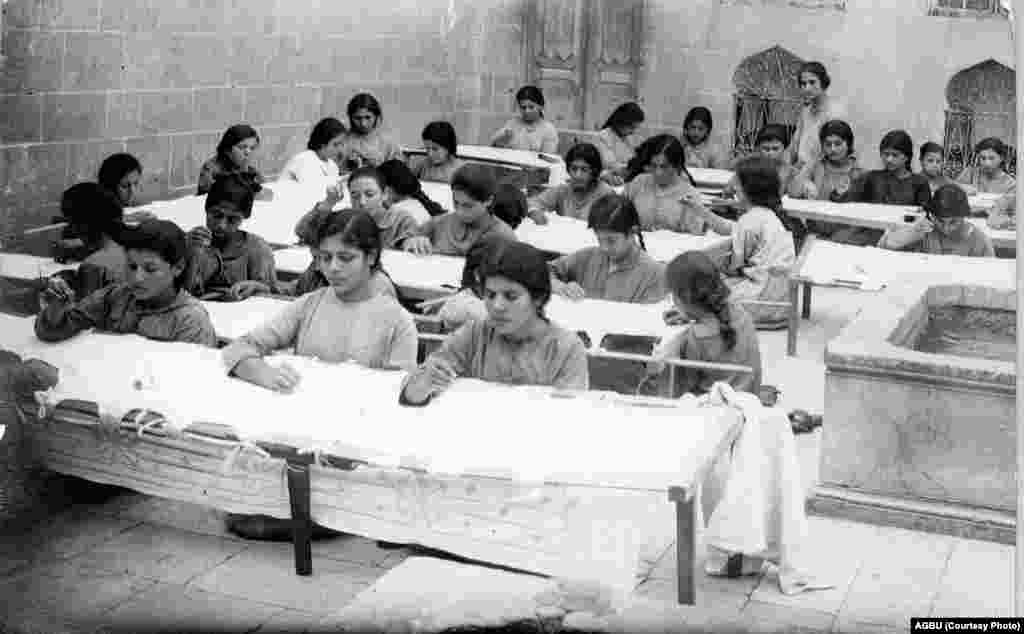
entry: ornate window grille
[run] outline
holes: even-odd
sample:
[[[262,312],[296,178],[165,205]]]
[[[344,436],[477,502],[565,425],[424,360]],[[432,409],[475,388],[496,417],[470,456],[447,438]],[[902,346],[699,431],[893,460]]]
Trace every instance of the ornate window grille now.
[[[798,69],[804,61],[782,47],[776,46],[747,58],[738,66],[733,77],[734,93],[734,127],[733,154],[738,156],[752,152],[757,134],[762,127],[770,123],[781,124],[787,127],[790,135],[794,132],[799,118],[801,102],[797,80]]]
[[[944,147],[946,172],[954,177],[967,167],[974,164],[974,147],[982,138],[993,137],[1001,139],[1010,148],[1006,168],[1011,174],[1016,174],[1016,153],[1015,149],[1016,129],[1015,75],[1013,70],[993,60],[988,60],[957,73],[948,84],[946,94],[949,105],[945,113]]]

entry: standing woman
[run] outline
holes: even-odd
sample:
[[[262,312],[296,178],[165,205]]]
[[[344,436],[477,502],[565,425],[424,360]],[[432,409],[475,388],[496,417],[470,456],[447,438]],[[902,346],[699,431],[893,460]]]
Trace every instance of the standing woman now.
[[[690,109],[684,121],[682,140],[686,154],[686,167],[718,169],[729,169],[730,160],[726,151],[718,145],[711,142],[710,135],[713,125],[712,116],[710,110],[704,107],[695,107]]]
[[[565,161],[569,177],[569,183],[546,189],[529,201],[529,215],[533,221],[540,225],[547,224],[547,213],[552,212],[564,216],[587,221],[592,205],[603,196],[614,193],[612,187],[600,179],[603,163],[601,154],[595,144],[583,143],[573,146],[565,155]]]
[[[341,150],[342,167],[347,171],[363,166],[376,167],[391,159],[404,160],[400,145],[380,130],[382,119],[382,109],[377,99],[369,93],[359,93],[350,100],[347,107],[350,129],[343,139]]]
[[[252,163],[252,158],[260,144],[260,137],[254,128],[246,124],[237,124],[227,128],[216,149],[216,155],[205,162],[202,166],[198,181],[197,195],[207,194],[214,181],[220,176],[226,174],[236,174],[245,181],[249,182],[258,199],[269,199],[270,190],[263,190],[262,185],[264,178]]]
[[[457,139],[455,131],[452,125],[445,121],[434,121],[429,123],[424,127],[421,136],[427,156],[420,157],[412,162],[411,168],[416,177],[423,180],[449,183],[456,170],[463,164],[461,160],[457,158]]]
[[[514,97],[520,112],[519,117],[510,120],[492,136],[491,145],[495,147],[556,154],[558,143],[558,135],[556,127],[544,118],[545,99],[540,89],[535,86],[529,85],[519,89]]]
[[[798,80],[803,99],[803,103],[797,125],[787,150],[790,162],[796,165],[797,169],[814,162],[820,157],[821,147],[819,135],[820,129],[826,122],[836,119],[846,120],[846,107],[839,101],[831,97],[826,93],[832,81],[824,66],[819,62],[807,62],[802,65],[798,73]]]
[[[289,181],[317,187],[319,191],[326,192],[328,188],[336,187],[339,179],[339,168],[336,162],[345,133],[344,125],[334,117],[327,117],[318,122],[311,131],[306,150],[292,157],[281,171],[278,181]]]
[[[628,163],[633,156],[639,141],[636,137],[637,128],[646,119],[643,110],[634,102],[627,102],[618,106],[609,117],[598,134],[594,143],[600,152],[604,170],[600,177],[612,186],[618,186],[624,183]]]

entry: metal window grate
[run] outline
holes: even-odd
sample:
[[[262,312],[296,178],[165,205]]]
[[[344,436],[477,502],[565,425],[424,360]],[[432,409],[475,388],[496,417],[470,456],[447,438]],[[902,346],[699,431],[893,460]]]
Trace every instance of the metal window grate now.
[[[1012,116],[1006,113],[987,113],[948,109],[946,113],[943,144],[945,153],[945,173],[955,179],[964,168],[974,164],[974,145],[986,136],[998,136],[1008,147],[1006,171],[1016,177],[1016,151],[1014,139],[999,135],[986,134],[984,130],[1003,129],[1014,130],[1014,122]]]
[[[735,118],[733,152],[734,156],[741,156],[754,151],[756,137],[761,128],[768,124],[781,124],[786,127],[790,136],[794,133],[799,117],[801,103],[798,99],[768,98],[745,94],[735,94],[734,99],[734,110]]]

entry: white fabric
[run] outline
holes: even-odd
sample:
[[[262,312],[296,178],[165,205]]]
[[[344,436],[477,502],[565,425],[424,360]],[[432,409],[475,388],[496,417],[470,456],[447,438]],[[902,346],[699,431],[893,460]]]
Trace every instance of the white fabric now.
[[[310,188],[318,192],[321,198],[326,194],[327,187],[338,184],[339,178],[339,167],[332,159],[321,160],[314,150],[305,150],[293,156],[282,169],[279,175],[279,182],[291,181]]]
[[[0,253],[0,277],[12,279],[29,280],[34,280],[44,277],[48,277],[64,270],[77,270],[78,264],[58,264],[53,259],[44,257],[12,253]]]
[[[284,309],[288,302],[285,300],[255,296],[239,302],[203,302],[218,337],[233,339],[243,336],[265,323]]]
[[[693,178],[698,187],[706,187],[718,189],[726,187],[732,179],[734,173],[730,170],[703,168],[688,167],[687,170]]]

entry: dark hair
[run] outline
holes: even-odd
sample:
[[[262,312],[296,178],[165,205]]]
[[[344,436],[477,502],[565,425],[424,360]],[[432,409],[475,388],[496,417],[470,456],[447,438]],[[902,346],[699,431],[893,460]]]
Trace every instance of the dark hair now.
[[[997,153],[1005,163],[1007,157],[1008,149],[1006,145],[999,139],[994,137],[987,137],[978,142],[974,150],[976,155],[985,150],[991,150]]]
[[[686,302],[695,304],[714,314],[718,318],[721,334],[727,350],[731,350],[735,347],[737,335],[732,323],[732,316],[728,301],[730,290],[723,280],[719,270],[709,256],[700,251],[688,251],[674,258],[667,266],[665,272],[666,285],[673,294]]]
[[[852,129],[845,121],[836,119],[827,121],[821,128],[819,132],[819,141],[823,144],[826,138],[830,136],[837,136],[846,142],[849,154],[853,154],[854,150],[854,137]]]
[[[695,186],[695,182],[685,165],[685,150],[680,140],[672,134],[660,134],[650,138],[650,145],[645,148],[646,159],[641,169],[645,168],[656,155],[663,154],[670,165],[686,176],[691,185]]]
[[[611,231],[627,235],[635,231],[641,247],[646,250],[644,240],[640,229],[641,225],[637,210],[633,202],[625,197],[615,194],[608,194],[600,198],[592,204],[587,221],[589,229]]]
[[[233,147],[244,140],[254,137],[259,145],[260,139],[258,132],[251,126],[247,124],[237,124],[230,127],[226,130],[216,148],[217,157],[224,163],[231,164],[230,152]]]
[[[368,256],[376,255],[376,259],[371,264],[371,269],[378,270],[381,266],[382,239],[379,227],[373,219],[367,212],[347,208],[336,212],[326,214],[321,218],[319,223],[314,229],[315,245],[318,249],[320,244],[328,238],[338,236],[344,245],[358,249]]]
[[[966,193],[957,184],[947,184],[938,188],[924,207],[927,213],[936,217],[966,217],[970,215],[970,205]]]
[[[378,124],[382,117],[382,110],[379,101],[372,95],[368,93],[358,93],[349,100],[346,111],[349,118],[350,126],[355,127],[352,118],[359,109],[368,109],[376,118]]]
[[[127,153],[116,153],[106,158],[102,163],[98,173],[97,179],[99,184],[110,191],[116,193],[121,180],[128,174],[135,171],[142,172],[142,166],[138,159],[132,155]]]
[[[601,128],[606,129],[610,128],[617,132],[617,128],[641,124],[645,119],[645,114],[638,104],[634,102],[625,102],[617,107],[610,115]]]
[[[488,277],[504,277],[525,287],[533,300],[539,302],[538,315],[546,320],[543,309],[551,297],[550,269],[544,256],[540,251],[530,245],[516,241],[509,241],[500,248],[490,250],[478,269],[480,281],[483,285]]]
[[[481,164],[467,163],[456,170],[452,177],[450,186],[453,191],[460,190],[479,202],[485,202],[494,196],[496,185],[494,176],[491,170]]]
[[[491,213],[496,217],[506,223],[510,228],[515,229],[522,223],[528,212],[528,205],[526,197],[521,188],[513,182],[504,181],[498,184],[495,190],[491,207]]]
[[[702,120],[708,128],[709,134],[713,127],[713,122],[711,113],[709,109],[705,107],[700,106],[698,107],[694,107],[689,110],[684,120],[683,129],[687,128],[692,121],[697,120]]]
[[[591,168],[594,178],[594,185],[598,182],[604,167],[600,152],[596,146],[590,143],[577,143],[568,150],[564,157],[566,168],[573,162],[577,160],[582,160]]]
[[[456,133],[452,125],[446,121],[434,121],[427,124],[424,128],[421,134],[421,138],[425,141],[429,140],[445,148],[454,157],[457,153],[457,140]]]
[[[109,190],[96,183],[84,182],[71,186],[61,196],[61,214],[86,244],[91,246],[99,243],[105,235],[114,238],[123,220],[123,208],[116,196]]]
[[[498,249],[504,248],[511,240],[501,235],[491,234],[480,239],[471,246],[466,255],[461,280],[461,288],[470,290],[480,297],[481,279],[479,275],[479,270],[485,259]]]
[[[831,79],[824,66],[824,65],[816,61],[802,63],[797,74],[797,81],[803,73],[811,73],[818,77],[818,78],[823,90],[827,90],[831,83]]]
[[[387,184],[384,175],[379,168],[365,165],[352,170],[349,174],[347,181],[349,184],[360,178],[368,178],[376,181],[382,192]]]
[[[879,149],[880,152],[890,149],[895,150],[903,154],[907,157],[907,165],[908,169],[913,156],[913,143],[912,139],[908,133],[902,130],[894,130],[885,134],[880,142]]]
[[[207,211],[222,203],[227,203],[239,211],[246,218],[251,217],[254,201],[254,192],[249,182],[237,174],[229,173],[218,176],[211,186],[206,198],[204,206]]]
[[[531,101],[537,104],[542,108],[545,106],[545,100],[541,89],[532,85],[527,85],[522,87],[516,92],[515,97],[516,103],[526,100]]]
[[[446,211],[441,205],[429,198],[423,190],[420,181],[405,163],[397,159],[391,159],[384,162],[377,168],[377,172],[381,178],[385,187],[388,187],[400,196],[412,198],[420,202],[431,216],[443,215]]]
[[[936,142],[928,141],[921,145],[919,152],[919,159],[923,161],[924,157],[928,154],[933,153],[944,154],[944,148]]]
[[[781,184],[777,163],[763,156],[753,155],[741,159],[735,166],[736,177],[743,192],[752,205],[763,207],[774,210],[781,209]]]
[[[787,146],[789,142],[789,133],[786,127],[780,124],[767,124],[759,130],[755,140],[755,147],[763,143],[769,141],[777,141],[781,142],[783,146]]]
[[[184,285],[189,267],[188,249],[186,237],[184,231],[173,222],[165,220],[153,219],[145,220],[135,227],[123,226],[118,237],[118,242],[127,250],[142,250],[151,251],[157,254],[172,266],[183,265],[181,273],[174,278],[174,285],[176,289],[181,289]]]
[[[326,146],[335,138],[347,132],[344,126],[338,119],[332,117],[327,117],[319,121],[313,128],[310,134],[306,149],[317,151]]]

